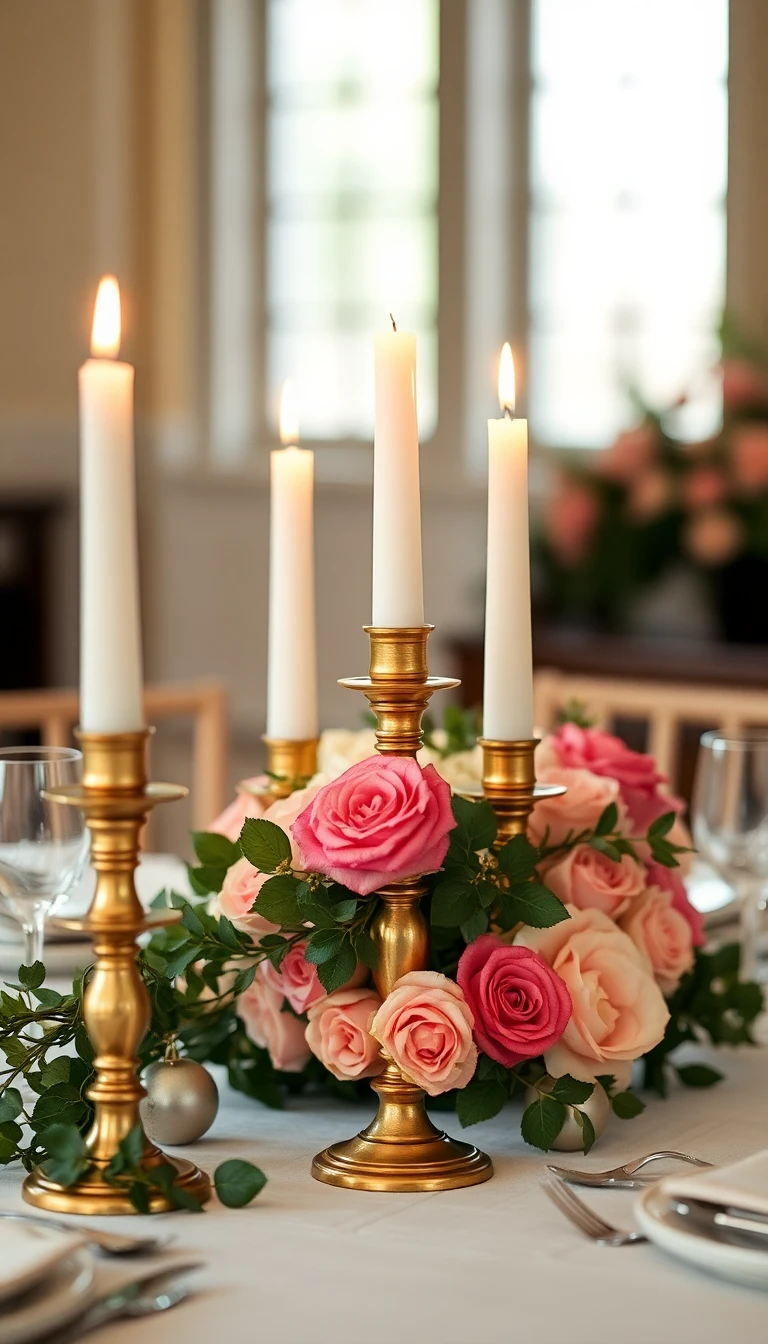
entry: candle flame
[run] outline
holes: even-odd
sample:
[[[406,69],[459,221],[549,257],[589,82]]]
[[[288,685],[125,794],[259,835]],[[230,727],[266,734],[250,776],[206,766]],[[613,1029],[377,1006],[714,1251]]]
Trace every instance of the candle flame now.
[[[100,281],[95,304],[91,340],[91,354],[96,357],[116,358],[120,350],[121,327],[120,289],[117,279],[111,275],[105,275]]]
[[[299,439],[298,404],[294,383],[291,379],[287,379],[284,384],[281,397],[279,421],[279,435],[282,445],[297,444]]]
[[[500,406],[503,412],[514,416],[515,406],[515,374],[511,348],[509,342],[505,342],[502,348],[499,366],[498,387],[498,394]]]

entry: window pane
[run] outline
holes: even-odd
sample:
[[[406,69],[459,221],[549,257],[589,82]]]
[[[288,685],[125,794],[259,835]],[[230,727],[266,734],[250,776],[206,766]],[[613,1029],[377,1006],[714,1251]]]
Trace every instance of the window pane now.
[[[289,375],[301,389],[303,438],[371,437],[373,422],[372,330],[383,327],[391,310],[401,328],[415,329],[419,336],[419,421],[423,438],[434,432],[437,416],[437,261],[439,0],[268,0],[268,238],[267,263],[268,383],[273,390]]]
[[[530,261],[531,359],[530,415],[534,432],[541,442],[578,446],[606,445],[631,416],[628,384],[660,409],[686,390],[693,400],[682,425],[688,433],[709,433],[717,424],[719,408],[709,371],[717,355],[715,333],[725,294],[725,196],[727,181],[727,0],[533,0]]]

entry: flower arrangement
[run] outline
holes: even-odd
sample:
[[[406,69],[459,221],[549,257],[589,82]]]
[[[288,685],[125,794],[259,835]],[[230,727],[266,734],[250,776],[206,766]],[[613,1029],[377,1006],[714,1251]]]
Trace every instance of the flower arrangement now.
[[[743,594],[768,565],[768,377],[757,364],[741,357],[722,361],[724,421],[719,433],[704,442],[684,443],[667,430],[669,415],[647,412],[641,423],[619,436],[610,449],[575,459],[558,458],[555,484],[541,519],[538,553],[548,603],[555,609],[611,629],[621,628],[631,608],[631,600],[676,568],[693,572],[718,616],[723,637],[751,642],[768,641],[768,621],[746,607]]]
[[[300,1090],[324,1088],[354,1099],[390,1058],[441,1107],[454,1106],[463,1126],[497,1115],[512,1096],[527,1095],[521,1125],[524,1140],[545,1150],[554,1145],[567,1118],[575,1117],[587,1152],[596,1134],[585,1103],[602,1088],[615,1114],[625,1119],[641,1113],[644,1104],[630,1086],[635,1064],[643,1066],[641,1084],[665,1096],[670,1077],[699,1088],[721,1077],[705,1063],[676,1062],[674,1052],[682,1042],[751,1043],[751,1025],[763,1006],[760,987],[739,981],[737,947],[705,953],[700,918],[688,900],[682,878],[690,851],[679,800],[670,795],[653,761],[606,733],[567,722],[538,746],[538,778],[567,783],[566,794],[536,803],[527,836],[517,836],[496,850],[497,823],[491,805],[454,795],[433,762],[367,755],[328,780],[322,778],[263,809],[253,798],[236,804],[263,812],[240,821],[230,811],[193,839],[199,863],[189,870],[196,901],[162,892],[155,903],[180,907],[183,922],[156,935],[139,960],[153,1004],[152,1027],[141,1049],[144,1063],[163,1055],[168,1037],[177,1035],[191,1058],[225,1065],[232,1086],[273,1107]],[[429,870],[427,903],[432,932],[430,968],[403,975],[383,1002],[374,984],[378,950],[369,932],[382,886]],[[0,1078],[0,1114],[17,1103],[11,1084],[25,1069],[21,1040],[31,1021],[50,1018],[51,1043],[59,1031],[82,1045],[80,990],[65,1001],[43,988],[34,974],[38,1009],[19,1014],[5,995],[0,1041],[10,1067]],[[77,1059],[78,1087],[71,1098],[60,1092],[70,1083],[45,1061],[45,1040],[34,1043],[34,1085],[42,1094],[49,1067],[60,1091],[36,1104],[60,1114],[65,1103],[81,1110],[67,1117],[81,1129],[88,1123],[84,1095],[92,1062],[85,1053]],[[36,1128],[33,1153],[22,1148],[14,1114],[1,1159],[31,1161],[46,1151],[46,1132]],[[236,840],[221,831],[240,825]]]

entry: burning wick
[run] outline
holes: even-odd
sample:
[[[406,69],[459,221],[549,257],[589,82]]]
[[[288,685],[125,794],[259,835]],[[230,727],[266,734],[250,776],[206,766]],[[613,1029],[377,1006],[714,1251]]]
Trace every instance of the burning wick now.
[[[394,318],[391,312],[389,314],[392,325],[393,331],[396,332],[397,330],[396,323]]]

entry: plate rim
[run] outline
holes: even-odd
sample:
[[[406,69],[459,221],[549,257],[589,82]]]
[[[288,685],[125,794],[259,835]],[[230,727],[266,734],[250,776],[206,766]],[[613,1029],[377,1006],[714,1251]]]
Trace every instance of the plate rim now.
[[[58,1279],[69,1266],[66,1282],[53,1283],[53,1290],[42,1299],[26,1303],[21,1312],[3,1313],[4,1344],[30,1344],[50,1333],[56,1327],[66,1325],[88,1309],[95,1296],[96,1265],[94,1256],[86,1244],[73,1248],[72,1253],[55,1267]],[[72,1291],[82,1276],[84,1281],[76,1293]],[[34,1284],[27,1292],[34,1291]]]

